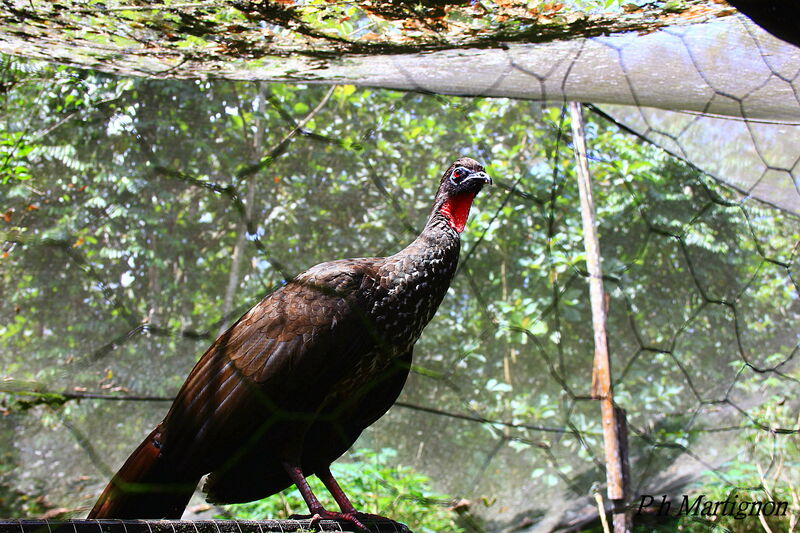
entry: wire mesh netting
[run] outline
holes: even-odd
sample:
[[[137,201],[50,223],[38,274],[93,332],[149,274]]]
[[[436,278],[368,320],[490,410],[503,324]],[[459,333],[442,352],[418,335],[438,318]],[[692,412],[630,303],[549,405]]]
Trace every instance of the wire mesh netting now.
[[[435,95],[453,69],[472,73],[487,56],[437,59],[410,76],[410,59],[393,58],[380,75],[394,68],[413,91],[226,81],[166,81],[121,77],[5,57],[3,70],[2,263],[0,342],[3,360],[0,508],[17,516],[61,512],[82,517],[114,470],[162,417],[190,368],[212,340],[260,298],[315,263],[338,258],[392,254],[410,242],[423,226],[440,172],[461,153],[483,161],[497,186],[479,196],[463,236],[459,271],[444,302],[415,348],[414,368],[398,405],[364,434],[336,471],[369,512],[403,512],[409,521],[440,520],[419,530],[505,531],[512,527],[545,531],[596,518],[591,490],[605,481],[599,406],[589,395],[594,349],[569,116],[558,100],[578,95],[599,105],[585,105],[590,160],[601,241],[616,403],[628,411],[633,501],[644,495],[704,494],[711,499],[792,501],[787,516],[765,518],[780,531],[797,521],[798,257],[798,135],[800,54],[737,19],[695,47],[692,29],[505,49],[503,64],[486,63],[484,77],[451,92],[475,92],[473,97]],[[533,101],[497,97],[498,88],[524,85],[540,88]],[[557,47],[572,49],[545,71],[525,64]],[[289,493],[269,508],[279,515],[301,510]],[[698,528],[712,529],[708,516],[693,516]],[[614,71],[597,58],[617,57]],[[737,523],[760,531],[757,518]],[[750,56],[745,41],[762,52]]]

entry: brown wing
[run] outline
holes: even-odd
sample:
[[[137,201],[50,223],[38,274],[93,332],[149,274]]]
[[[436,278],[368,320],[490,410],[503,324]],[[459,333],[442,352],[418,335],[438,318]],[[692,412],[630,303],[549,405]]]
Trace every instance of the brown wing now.
[[[351,447],[365,429],[377,421],[393,406],[403,389],[409,373],[412,360],[412,349],[396,359],[383,373],[363,385],[361,393],[350,402],[340,406],[337,410],[324,414],[321,421],[317,422],[310,428],[306,437],[303,456],[304,468],[308,473],[315,472],[321,467],[327,467]]]
[[[302,465],[306,476],[328,466],[350,448],[364,429],[376,421],[393,405],[403,388],[410,368],[411,354],[411,349],[391,367],[364,386],[358,395],[335,411],[320,413],[319,417],[304,434]],[[259,446],[248,450],[240,462],[216,470],[207,480],[203,488],[208,493],[210,501],[221,503],[235,503],[251,501],[268,496],[286,488],[292,484],[279,462],[274,461],[274,450],[267,446]]]
[[[317,265],[277,291],[266,297],[249,311],[208,349],[187,378],[162,425],[162,453],[170,458],[182,470],[199,476],[230,464],[231,458],[246,454],[248,448],[257,445],[266,452],[281,453],[280,446],[291,446],[293,437],[299,439],[330,388],[347,369],[356,355],[363,352],[372,341],[364,312],[364,295],[369,293],[373,260],[338,261]]]

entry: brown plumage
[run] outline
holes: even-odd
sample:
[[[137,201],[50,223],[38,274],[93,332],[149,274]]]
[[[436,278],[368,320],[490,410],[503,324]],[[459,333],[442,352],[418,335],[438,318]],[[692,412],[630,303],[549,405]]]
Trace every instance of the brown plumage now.
[[[353,444],[362,431],[385,413],[399,396],[408,374],[413,345],[437,309],[457,268],[459,240],[473,198],[490,179],[476,161],[461,157],[444,172],[430,218],[421,234],[407,247],[391,257],[337,260],[314,266],[259,302],[214,342],[191,371],[165,418],[131,455],[100,496],[88,518],[179,518],[201,477],[209,473],[203,488],[212,502],[239,503],[266,497],[296,483],[314,516],[348,519],[361,527],[358,514],[330,474],[328,466]],[[342,509],[342,514],[324,510],[308,487],[305,477],[316,473]]]

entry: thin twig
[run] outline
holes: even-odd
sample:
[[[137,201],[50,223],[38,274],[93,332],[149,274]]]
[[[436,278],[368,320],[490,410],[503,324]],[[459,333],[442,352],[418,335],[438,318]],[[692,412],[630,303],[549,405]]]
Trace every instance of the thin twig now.
[[[610,533],[610,531],[606,515],[604,503],[602,495],[599,490],[594,493],[594,497],[598,508],[598,512],[602,525],[604,533]]]

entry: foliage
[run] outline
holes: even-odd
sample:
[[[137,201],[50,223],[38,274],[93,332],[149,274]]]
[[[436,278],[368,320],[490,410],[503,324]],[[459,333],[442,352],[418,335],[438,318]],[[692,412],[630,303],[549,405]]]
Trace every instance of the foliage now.
[[[800,479],[798,475],[800,464],[800,452],[796,436],[781,429],[797,427],[797,407],[782,394],[776,394],[769,398],[751,413],[757,424],[766,423],[772,427],[773,432],[751,429],[743,433],[741,454],[724,466],[724,476],[715,476],[713,472],[709,472],[708,481],[695,488],[695,493],[705,493],[709,500],[733,500],[741,502],[788,502],[788,511],[785,516],[765,516],[764,520],[772,531],[796,531],[800,517]],[[757,519],[743,520],[730,516],[723,516],[715,521],[716,525],[738,533],[759,532],[764,530],[762,523]],[[751,390],[756,384],[750,383],[739,387]],[[767,378],[767,382],[775,378]]]
[[[0,113],[1,164],[0,355],[2,359],[0,449],[6,462],[20,467],[0,473],[1,483],[80,514],[137,441],[164,415],[166,405],[197,358],[219,331],[262,296],[308,266],[328,259],[393,253],[411,240],[424,221],[438,173],[461,152],[486,162],[497,186],[479,198],[463,237],[460,271],[447,298],[416,348],[414,368],[400,405],[361,437],[360,450],[336,467],[359,505],[399,514],[432,530],[451,527],[441,492],[483,504],[473,507],[489,531],[536,519],[557,501],[576,501],[605,479],[598,406],[587,398],[591,378],[592,342],[585,264],[567,117],[559,106],[502,99],[471,99],[360,88],[124,78],[5,58]],[[692,453],[706,462],[700,488],[714,491],[719,478],[736,480],[741,463],[716,461],[746,448],[757,454],[775,448],[764,443],[776,427],[788,431],[779,451],[787,473],[798,457],[791,439],[798,376],[794,360],[799,315],[796,248],[800,231],[797,219],[737,195],[685,163],[628,134],[598,115],[589,114],[588,132],[609,304],[609,326],[617,402],[628,411],[634,483],[638,487],[674,466],[677,477],[697,472],[680,461]],[[789,495],[797,483],[763,466],[770,492]],[[284,503],[277,497],[252,509],[279,512]],[[96,400],[98,394],[129,401]],[[284,496],[296,512],[300,503]]]
[[[16,1],[0,5],[0,30],[7,38],[0,43],[0,51],[38,58],[51,58],[74,65],[136,75],[163,76],[165,71],[180,77],[221,76],[236,79],[292,78],[297,72],[313,72],[328,60],[347,54],[380,55],[438,50],[501,47],[510,42],[548,42],[578,36],[587,37],[634,31],[652,31],[678,18],[681,23],[709,20],[732,14],[730,7],[699,0],[638,1],[600,0],[574,0],[566,3],[537,0],[468,1],[458,0],[423,3],[393,2],[332,2],[323,0],[263,2],[248,0],[143,3],[132,0],[81,1],[66,0],[56,3],[40,0]]]

